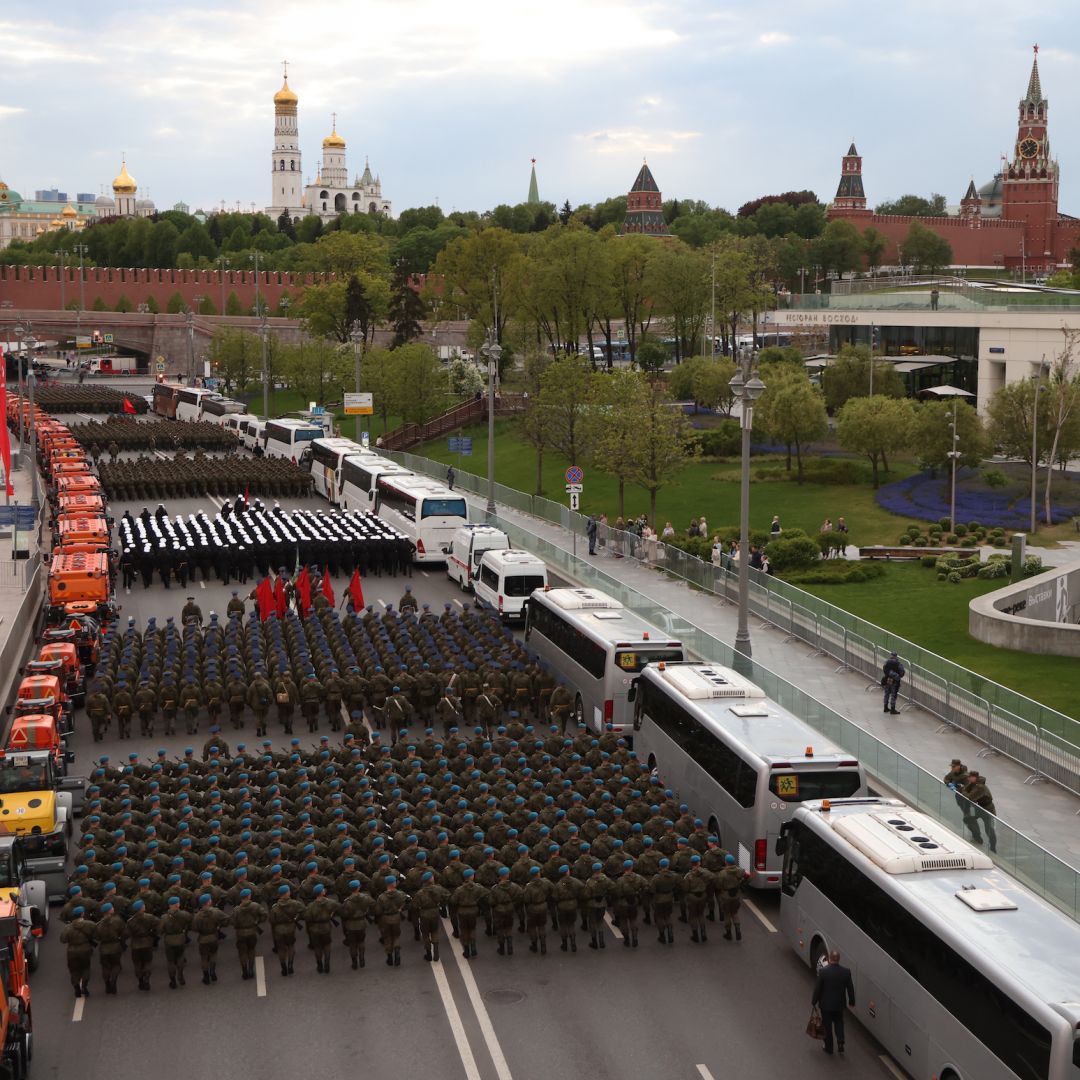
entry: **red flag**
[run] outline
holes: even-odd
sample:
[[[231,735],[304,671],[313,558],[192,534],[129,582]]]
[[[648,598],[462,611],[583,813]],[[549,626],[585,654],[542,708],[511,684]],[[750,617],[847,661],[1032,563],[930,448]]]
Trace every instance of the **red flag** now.
[[[322,591],[332,608],[335,603],[335,598],[331,581],[329,576],[328,567],[324,567],[322,582]]]
[[[3,463],[7,496],[14,495],[14,489],[11,481],[10,438],[5,419],[7,415],[6,385],[0,380],[0,457]],[[3,361],[3,354],[0,350],[0,361]]]
[[[364,600],[360,574],[358,567],[354,572],[350,580],[348,588],[352,599],[354,611],[358,613],[362,611],[364,607]]]
[[[297,576],[294,583],[300,601],[302,617],[306,617],[311,606],[311,578],[309,569],[306,565]]]
[[[273,588],[268,577],[263,577],[256,589],[256,598],[259,610],[260,619],[265,622],[275,611],[275,602]]]
[[[126,396],[123,401],[123,412],[126,414],[136,414],[137,410],[130,400]]]
[[[273,596],[276,613],[279,619],[283,619],[287,609],[287,602],[285,594],[284,585],[282,577],[278,576],[275,580],[273,588]]]
[[[244,493],[244,504],[245,510],[248,506],[249,502],[249,485],[246,485]]]

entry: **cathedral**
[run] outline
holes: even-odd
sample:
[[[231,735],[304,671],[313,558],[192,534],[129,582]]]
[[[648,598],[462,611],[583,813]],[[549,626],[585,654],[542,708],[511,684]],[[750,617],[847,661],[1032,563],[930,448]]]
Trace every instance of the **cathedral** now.
[[[902,244],[914,220],[946,239],[952,248],[954,265],[1007,268],[1045,274],[1070,263],[1070,251],[1080,243],[1080,220],[1058,211],[1059,167],[1050,150],[1048,135],[1048,100],[1043,96],[1036,48],[1025,96],[1020,101],[1012,158],[990,182],[977,189],[972,180],[960,202],[959,212],[945,217],[913,217],[877,214],[868,209],[862,174],[862,161],[853,142],[842,161],[841,178],[834,200],[828,207],[829,220],[848,220],[861,231],[871,226],[887,239],[883,262],[903,265]]]
[[[346,160],[346,141],[336,130],[336,115],[330,134],[322,140],[322,162],[314,182],[303,183],[298,125],[298,97],[288,84],[286,73],[282,88],[274,95],[275,124],[271,168],[271,203],[266,212],[276,220],[286,213],[294,220],[315,213],[325,221],[331,220],[343,213],[371,213],[392,216],[391,202],[382,195],[380,177],[373,176],[366,160],[364,171],[350,183]]]

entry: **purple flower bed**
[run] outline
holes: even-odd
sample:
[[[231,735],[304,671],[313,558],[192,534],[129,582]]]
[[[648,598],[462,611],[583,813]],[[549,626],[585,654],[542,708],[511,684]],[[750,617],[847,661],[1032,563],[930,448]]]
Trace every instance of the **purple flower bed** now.
[[[963,523],[977,521],[985,526],[1024,529],[1029,525],[1030,483],[1008,472],[1009,482],[1002,488],[989,489],[980,470],[964,469],[957,472],[956,501],[956,521]],[[948,472],[940,472],[936,475],[924,472],[881,487],[876,494],[876,500],[881,507],[898,515],[933,522],[949,515],[950,480]],[[1056,473],[1051,490],[1054,524],[1066,522],[1080,512],[1080,481],[1073,475]],[[1039,518],[1042,522],[1044,472],[1040,469],[1037,499]]]

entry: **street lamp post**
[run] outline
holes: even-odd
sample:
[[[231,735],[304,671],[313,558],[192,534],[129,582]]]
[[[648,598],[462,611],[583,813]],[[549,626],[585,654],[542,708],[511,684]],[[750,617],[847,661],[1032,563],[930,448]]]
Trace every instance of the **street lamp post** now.
[[[263,316],[260,279],[260,261],[262,257],[262,252],[256,251],[249,256],[255,267],[256,314],[259,316]]]
[[[1042,365],[1040,365],[1040,370],[1034,381],[1034,394],[1032,428],[1031,479],[1030,502],[1030,532],[1033,536],[1037,531],[1036,496],[1038,456],[1038,441],[1037,420],[1039,396],[1041,387]],[[1045,356],[1042,363],[1045,364]]]
[[[363,330],[359,326],[354,326],[349,336],[353,344],[354,360],[354,388],[356,393],[360,393],[361,383],[361,346],[365,337]],[[358,413],[355,417],[355,434],[357,443],[362,443],[363,417]]]
[[[31,359],[29,364],[27,377],[31,455],[30,465],[31,481],[31,502],[35,512],[35,520],[37,520],[40,506],[39,479],[37,461],[37,438],[34,395],[35,378]],[[31,358],[37,343],[31,332],[26,338],[26,348]],[[40,522],[39,524],[39,540],[40,538]]]
[[[225,297],[225,273],[230,265],[230,260],[225,256],[220,256],[218,260],[220,268],[220,291],[221,305],[219,314],[225,315],[226,300]]]
[[[955,533],[956,472],[958,460],[962,453],[958,450],[959,436],[957,425],[957,413],[958,401],[954,396],[952,416],[950,427],[952,435],[952,449],[946,454],[950,458],[951,470],[950,503],[950,533]]]
[[[30,332],[30,326],[19,323],[15,327],[15,332],[20,344],[17,360],[17,396],[18,420],[17,429],[18,447],[21,455],[24,448],[23,435],[23,368],[25,353],[24,336]]]
[[[495,386],[497,370],[502,350],[495,338],[495,332],[493,328],[489,333],[487,342],[481,347],[480,352],[488,362],[488,446],[487,450],[488,492],[486,511],[488,515],[494,516],[496,512],[495,493],[495,440],[494,435],[495,413]]]
[[[85,306],[85,288],[84,257],[88,250],[86,244],[78,243],[73,250],[79,254],[79,304],[77,314],[77,339],[81,331],[81,316]],[[78,343],[76,340],[76,356],[77,354]]]
[[[186,325],[189,347],[189,361],[191,385],[194,385],[195,379],[194,333],[194,316],[193,312],[189,310],[186,314]]]
[[[741,369],[731,380],[729,384],[735,397],[740,403],[740,422],[742,439],[741,452],[740,530],[738,608],[738,622],[734,646],[736,652],[749,660],[753,656],[748,624],[749,604],[749,529],[750,443],[753,419],[753,404],[765,389],[765,385],[752,370],[754,355],[752,348],[743,348],[741,356]]]
[[[267,316],[262,314],[260,321],[261,357],[263,393],[263,411],[264,421],[269,421],[269,396],[268,347],[268,325]]]

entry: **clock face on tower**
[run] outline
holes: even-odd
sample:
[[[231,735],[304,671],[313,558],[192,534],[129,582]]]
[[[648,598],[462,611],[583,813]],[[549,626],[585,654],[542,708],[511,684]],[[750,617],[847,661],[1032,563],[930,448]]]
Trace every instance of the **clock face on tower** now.
[[[1021,156],[1027,159],[1033,158],[1038,154],[1039,148],[1039,142],[1033,138],[1029,137],[1021,141],[1018,148]]]

